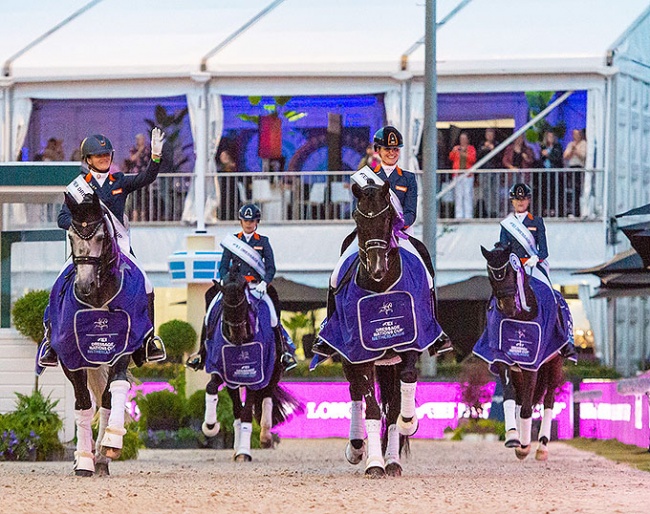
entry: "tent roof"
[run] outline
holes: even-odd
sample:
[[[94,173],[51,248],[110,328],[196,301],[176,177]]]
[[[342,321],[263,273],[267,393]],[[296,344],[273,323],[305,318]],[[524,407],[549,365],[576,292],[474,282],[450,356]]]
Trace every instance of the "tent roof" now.
[[[10,66],[15,81],[185,77],[200,70],[201,60],[269,4],[271,0],[183,0],[161,0],[154,3],[138,0],[101,0],[19,57]],[[325,2],[321,0],[284,0],[206,62],[208,71],[217,76],[327,76],[392,77],[399,73],[401,56],[424,36],[425,4],[411,0],[365,0]],[[581,72],[590,73],[603,71],[608,49],[623,37],[648,8],[647,0],[624,0],[619,4],[606,0],[545,0],[542,12],[539,2],[531,0],[471,0],[437,32],[438,73],[444,75]],[[0,58],[4,62],[39,36],[86,4],[84,0],[0,2]],[[409,71],[421,76],[424,68],[424,49],[422,45],[409,57]],[[462,0],[437,0],[437,17],[440,22]]]
[[[492,290],[488,276],[473,276],[466,280],[442,286],[437,291],[437,301],[472,301],[487,302],[490,298],[492,294]]]
[[[275,277],[273,280],[273,285],[277,290],[280,301],[281,310],[294,311],[305,311],[322,308],[326,307],[328,290],[325,288],[317,288],[294,282],[282,277]]]

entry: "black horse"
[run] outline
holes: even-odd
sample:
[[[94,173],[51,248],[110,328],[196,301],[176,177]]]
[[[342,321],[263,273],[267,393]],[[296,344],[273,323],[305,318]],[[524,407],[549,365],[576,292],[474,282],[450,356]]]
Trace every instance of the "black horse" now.
[[[80,476],[107,475],[110,460],[120,457],[123,440],[125,404],[130,385],[127,379],[127,369],[132,353],[141,349],[143,342],[153,329],[148,315],[144,278],[134,265],[120,252],[110,216],[95,194],[88,196],[80,205],[66,193],[65,202],[73,216],[68,235],[72,251],[72,262],[58,278],[51,292],[46,323],[46,336],[59,357],[63,371],[74,388],[77,443],[75,455],[75,474]],[[94,449],[91,424],[97,405],[99,409],[99,434]]]
[[[494,295],[489,304],[486,330],[474,348],[474,353],[488,362],[492,371],[499,376],[504,390],[504,408],[506,427],[506,447],[514,448],[518,459],[525,459],[531,451],[531,430],[533,407],[543,401],[544,409],[536,456],[537,460],[547,460],[556,391],[563,381],[563,359],[559,352],[572,340],[572,320],[568,306],[560,293],[550,289],[547,284],[526,274],[519,258],[511,252],[510,246],[497,243],[491,252],[481,247],[482,252],[487,261],[487,270]]]
[[[272,427],[286,421],[289,415],[301,411],[302,405],[278,384],[284,371],[280,361],[282,344],[277,339],[278,331],[272,328],[280,322],[267,295],[257,299],[249,290],[248,283],[236,264],[231,267],[223,285],[215,281],[214,285],[206,294],[206,315],[200,350],[201,368],[203,364],[212,377],[206,387],[206,411],[202,431],[208,437],[215,437],[220,429],[216,414],[218,389],[224,384],[233,403],[235,423],[234,460],[239,461],[251,461],[251,436],[253,415],[260,424],[260,445],[265,449],[273,446]]]
[[[352,401],[350,434],[345,453],[349,463],[357,464],[366,456],[365,472],[369,477],[401,476],[400,451],[418,428],[415,399],[417,376],[416,364],[422,351],[439,342],[444,336],[434,317],[434,297],[426,277],[428,266],[412,253],[401,251],[398,242],[400,236],[399,217],[390,200],[389,184],[378,185],[370,182],[366,186],[352,185],[352,192],[359,202],[353,214],[357,229],[358,258],[350,257],[349,267],[338,270],[340,278],[328,306],[328,319],[320,333],[321,341],[340,353]],[[420,271],[414,293],[402,288],[414,267]],[[364,400],[367,446],[364,442],[363,404]],[[379,402],[375,394],[375,380],[379,385]],[[415,304],[419,310],[416,321]],[[352,334],[346,331],[352,326]]]

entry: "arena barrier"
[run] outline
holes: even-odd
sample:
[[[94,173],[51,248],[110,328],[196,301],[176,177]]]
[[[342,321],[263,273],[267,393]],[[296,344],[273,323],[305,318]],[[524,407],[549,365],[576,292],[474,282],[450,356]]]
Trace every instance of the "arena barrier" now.
[[[615,439],[623,443],[648,448],[650,444],[650,397],[648,393],[650,386],[650,377],[642,377],[635,379],[627,379],[618,381],[608,380],[586,380],[581,383],[580,390],[576,395],[576,400],[580,401],[579,417],[580,436],[585,438],[604,439]]]

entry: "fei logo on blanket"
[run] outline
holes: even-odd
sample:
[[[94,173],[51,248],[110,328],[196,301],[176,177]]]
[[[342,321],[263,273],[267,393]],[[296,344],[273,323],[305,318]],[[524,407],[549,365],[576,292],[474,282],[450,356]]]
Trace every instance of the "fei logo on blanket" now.
[[[373,294],[360,299],[357,306],[358,314],[359,330],[362,346],[368,350],[383,350],[411,343],[417,336],[413,298],[409,293],[402,291],[393,291],[385,293]]]

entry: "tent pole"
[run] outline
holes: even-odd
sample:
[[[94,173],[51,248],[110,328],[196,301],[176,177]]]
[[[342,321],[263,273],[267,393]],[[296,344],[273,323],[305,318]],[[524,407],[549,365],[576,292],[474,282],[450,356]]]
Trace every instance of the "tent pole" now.
[[[196,233],[205,233],[205,176],[207,171],[209,151],[208,150],[208,100],[209,82],[211,78],[210,73],[200,72],[192,74],[192,79],[201,89],[201,94],[199,97],[198,113],[197,117],[195,146],[196,150],[196,158],[194,182],[195,204],[197,223]]]

